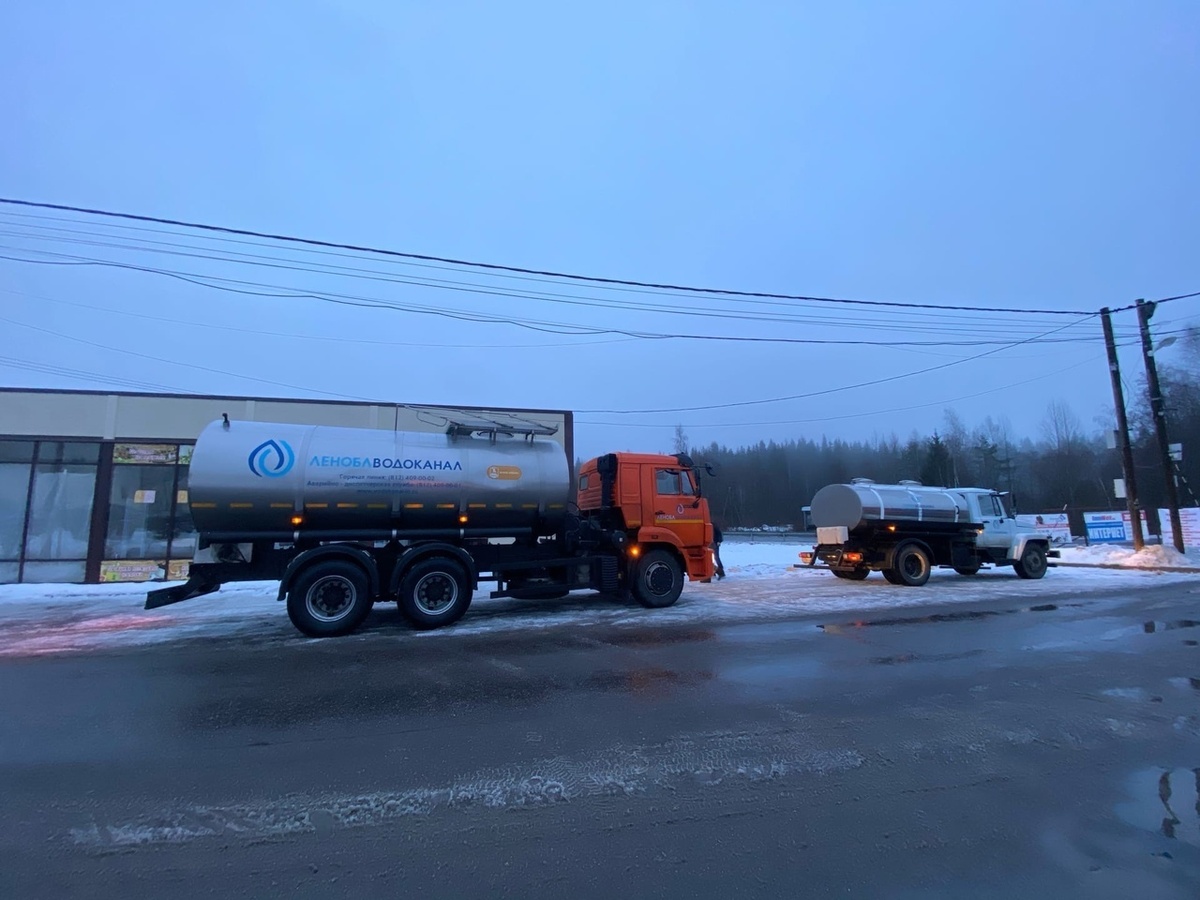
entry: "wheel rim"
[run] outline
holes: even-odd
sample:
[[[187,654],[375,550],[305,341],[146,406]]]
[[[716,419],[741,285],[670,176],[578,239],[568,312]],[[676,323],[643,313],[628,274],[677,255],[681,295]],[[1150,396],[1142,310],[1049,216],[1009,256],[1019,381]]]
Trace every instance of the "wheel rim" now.
[[[1037,573],[1041,571],[1045,568],[1045,562],[1040,552],[1032,551],[1026,555],[1025,566],[1028,571],[1032,573]]]
[[[414,590],[414,603],[418,610],[429,615],[439,615],[444,613],[454,605],[458,598],[459,592],[457,581],[445,572],[433,572],[423,576],[417,583]]]
[[[905,555],[901,563],[902,570],[905,575],[910,578],[918,578],[923,574],[924,568],[924,562],[917,553],[910,553]]]
[[[644,576],[645,584],[651,593],[657,596],[669,594],[673,588],[674,576],[670,566],[663,562],[656,561],[649,566]]]
[[[345,617],[353,607],[357,598],[357,588],[350,580],[342,576],[331,575],[320,578],[310,586],[305,596],[305,605],[308,612],[314,619],[323,622],[335,622]]]

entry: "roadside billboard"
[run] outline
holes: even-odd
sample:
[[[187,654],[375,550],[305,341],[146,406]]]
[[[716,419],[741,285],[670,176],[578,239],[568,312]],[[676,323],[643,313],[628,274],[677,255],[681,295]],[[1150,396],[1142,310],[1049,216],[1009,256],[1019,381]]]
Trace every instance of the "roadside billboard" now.
[[[1125,511],[1099,512],[1085,512],[1083,516],[1088,544],[1103,543],[1118,543],[1133,541],[1132,522],[1129,512]],[[1140,513],[1143,535],[1149,534],[1146,512],[1142,509]]]
[[[1183,541],[1185,548],[1192,549],[1200,548],[1200,508],[1180,508],[1180,516],[1182,529]],[[1158,514],[1164,545],[1174,545],[1174,533],[1168,509],[1159,509]]]
[[[1024,529],[1049,536],[1052,544],[1072,544],[1072,537],[1067,513],[1044,513],[1042,514],[1021,514],[1016,517],[1018,524]]]

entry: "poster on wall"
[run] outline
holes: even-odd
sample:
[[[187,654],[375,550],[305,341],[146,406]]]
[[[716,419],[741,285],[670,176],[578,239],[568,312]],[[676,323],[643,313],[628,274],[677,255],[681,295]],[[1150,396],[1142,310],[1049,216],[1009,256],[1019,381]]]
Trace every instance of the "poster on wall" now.
[[[145,581],[162,577],[165,565],[160,561],[148,560],[114,560],[102,562],[100,570],[100,582],[132,582]]]
[[[174,560],[169,563],[167,577],[167,581],[186,581],[189,575],[191,560]]]
[[[1200,508],[1180,508],[1180,515],[1184,545],[1187,550],[1194,550],[1200,548]],[[1158,509],[1158,515],[1164,544],[1170,546],[1174,544],[1174,533],[1168,509]]]
[[[1050,539],[1052,544],[1071,544],[1073,539],[1067,513],[1045,513],[1041,514],[1023,514],[1016,517],[1018,523],[1022,528],[1041,534],[1046,534]]]
[[[1088,544],[1132,542],[1133,538],[1131,517],[1128,511],[1113,511],[1111,512],[1085,512],[1083,516]],[[1148,522],[1146,513],[1143,509],[1140,513],[1143,535],[1148,534]]]
[[[115,464],[174,464],[178,461],[179,453],[178,446],[173,444],[115,444],[113,448],[113,460]]]

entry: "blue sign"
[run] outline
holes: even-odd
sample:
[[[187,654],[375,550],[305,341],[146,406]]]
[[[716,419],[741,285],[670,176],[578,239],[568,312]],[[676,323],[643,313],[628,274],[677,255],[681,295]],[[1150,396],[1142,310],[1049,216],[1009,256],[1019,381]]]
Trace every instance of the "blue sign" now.
[[[1132,539],[1127,533],[1123,517],[1118,513],[1084,513],[1084,520],[1088,543],[1121,543]]]
[[[268,440],[259,445],[249,454],[248,465],[253,474],[260,477],[277,478],[287,475],[292,469],[295,463],[295,454],[289,443],[285,441]]]

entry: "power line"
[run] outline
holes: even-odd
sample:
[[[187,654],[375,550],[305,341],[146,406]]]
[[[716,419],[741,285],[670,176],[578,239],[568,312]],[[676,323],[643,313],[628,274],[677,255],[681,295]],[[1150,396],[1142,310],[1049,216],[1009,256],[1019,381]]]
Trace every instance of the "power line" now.
[[[488,349],[496,347],[496,343],[478,344],[438,344],[427,342],[403,342],[292,333],[273,330],[268,331],[243,328],[211,322],[200,322],[153,315],[64,300],[47,296],[4,288],[0,288],[1,293],[113,315],[130,317],[193,328],[202,328],[256,336],[339,343],[347,343],[388,347],[417,347],[435,349]],[[504,344],[505,349],[552,349],[562,347],[569,348],[632,342],[635,338],[615,338],[593,341],[580,341],[569,344],[556,343],[522,344]]]
[[[0,321],[100,349],[161,363],[183,367],[214,374],[312,393],[343,399],[376,402],[375,398],[332,392],[274,380],[234,373],[225,370],[164,358],[129,350],[120,349],[39,326],[32,325],[0,315]]]
[[[350,244],[201,223],[69,205],[29,201],[0,197],[0,204],[171,226],[318,247],[330,248],[404,259],[441,263],[483,270],[533,275],[598,284],[607,284],[703,294],[894,308],[1046,315],[1084,315],[1080,310],[1025,309],[865,300],[701,287],[594,276],[488,263]]]
[[[817,417],[809,419],[800,419],[759,422],[715,423],[684,423],[682,427],[699,429],[706,428],[755,427],[808,424],[819,422],[860,418],[922,409],[969,400],[1032,383],[1096,362],[1104,358],[1103,353],[1060,369],[1020,381],[958,397],[901,407],[891,407],[882,410]],[[656,428],[673,427],[656,423],[601,422],[582,420],[576,420],[576,424],[598,426]]]
[[[30,264],[68,266],[100,266],[155,274],[180,280],[195,285],[242,295],[291,299],[308,298],[341,305],[415,313],[477,323],[504,324],[541,332],[566,336],[598,335],[609,334],[647,340],[676,340],[811,345],[892,347],[897,346],[975,346],[997,344],[1012,346],[1011,342],[983,339],[956,341],[938,340],[924,341],[800,338],[650,332],[616,328],[507,317],[461,310],[451,310],[385,301],[380,299],[327,291],[316,292],[263,283],[58,253],[50,251],[25,250],[59,258],[54,260],[34,259],[0,254],[0,259]],[[1084,314],[1083,319],[1047,333],[1053,333],[1082,324],[1098,314]],[[21,252],[22,248],[0,247],[0,249]],[[1023,343],[1037,341],[1042,335],[1036,335]],[[244,289],[251,287],[272,289],[268,291]]]
[[[1180,300],[1200,297],[1200,291],[1167,297],[1149,301],[1155,305],[1159,305]],[[1111,313],[1133,310],[1137,308],[1137,303],[1110,309]]]
[[[824,390],[775,398],[741,401],[703,406],[650,409],[633,411],[608,409],[596,410],[576,410],[576,414],[654,414],[703,411],[741,407],[812,398],[859,388],[879,385],[944,369],[990,356],[1011,348],[1031,342],[1037,338],[1030,338],[1009,343],[975,355],[918,370]],[[1054,329],[1036,337],[1046,337],[1098,316],[1095,312],[1076,322]]]
[[[695,295],[641,289],[619,285],[598,284],[591,286],[598,290],[632,294],[693,299]],[[92,229],[107,229],[148,233],[180,237],[182,233],[172,230],[104,222],[92,224]],[[267,242],[245,240],[202,234],[188,235],[199,240],[271,249],[281,252],[285,250]],[[19,221],[6,224],[27,228],[109,238],[118,237],[108,231],[82,230],[27,224]],[[45,216],[32,213],[6,212],[0,209],[0,215],[13,219],[32,219],[81,225],[86,224],[79,219],[56,216]],[[429,269],[461,273],[460,269],[447,266],[384,257],[378,261],[414,268]],[[568,285],[572,283],[550,279],[494,272],[485,272],[486,277],[532,282],[537,284]],[[1007,325],[1007,318],[986,319],[975,316],[967,318],[944,315],[945,307],[935,307],[938,326],[943,328],[945,323],[956,320],[979,324],[989,321],[1003,322]],[[293,251],[288,247],[286,252],[291,252],[351,259],[363,259],[362,254],[352,254],[307,247],[299,247]],[[787,303],[732,297],[726,297],[733,302],[796,309],[796,301]],[[298,261],[287,257],[228,251],[233,256],[291,262]],[[207,249],[171,241],[155,241],[144,238],[134,237],[130,239],[146,243],[198,250]],[[374,269],[364,269],[359,267],[322,264],[327,268],[343,271],[381,275],[386,274]],[[843,317],[825,321],[836,325],[840,328],[859,327],[865,324],[865,320],[858,318],[847,320]],[[881,323],[880,327],[892,330],[904,326],[893,319]],[[438,279],[431,280],[447,284],[461,284],[465,283]],[[934,314],[915,311],[914,316],[929,316],[933,318]],[[129,249],[139,252],[153,252],[141,247]],[[422,284],[426,282],[420,280],[413,282],[400,282]],[[465,284],[481,287],[474,281]],[[808,318],[804,322],[814,322],[819,320]],[[548,294],[553,297],[564,295]]]
[[[192,393],[196,392],[169,385],[74,369],[48,363],[42,363],[0,356],[0,366],[19,370],[30,371],[62,377],[91,380],[123,387],[163,392]]]
[[[597,299],[593,297],[538,291],[518,292],[472,282],[398,275],[360,267],[295,265],[296,260],[261,254],[215,255],[206,248],[173,242],[155,241],[150,243],[185,249],[168,250],[127,244],[35,235],[35,239],[129,251],[200,259],[325,275],[330,275],[473,294],[530,300],[572,306],[627,310],[635,312],[760,323],[789,323],[836,326],[839,330],[872,328],[893,333],[897,331],[923,331],[926,327],[916,322],[815,317],[811,315],[774,313],[763,311],[735,311],[717,308]],[[989,320],[979,318],[965,319],[938,313],[936,319],[939,330],[944,333],[975,334],[989,326]],[[77,259],[87,258],[45,250],[32,249],[25,251]],[[22,232],[0,231],[0,235],[28,239]],[[738,300],[747,303],[764,303],[768,301]],[[1012,324],[1004,320],[1004,327],[1012,329]],[[914,312],[915,316],[931,314]],[[785,304],[767,303],[776,307]],[[200,250],[196,254],[185,250]]]
[[[252,265],[261,260],[293,264],[301,261],[279,255],[218,250],[193,244],[134,237],[127,239],[156,246],[148,247],[137,244],[119,244],[21,232],[0,232],[13,237],[97,246],[144,253],[161,253]],[[315,269],[305,266],[270,266],[319,273],[422,286],[441,285],[463,286],[475,288],[490,287],[480,283],[412,276],[404,278],[377,269],[314,262]],[[693,315],[698,311],[695,305],[684,307],[653,304],[607,301],[591,304],[643,311],[680,312]],[[111,239],[124,237],[93,229],[76,229],[8,222],[9,226],[97,238]],[[942,328],[949,322],[965,322],[975,325],[991,322],[1008,323],[1008,318],[946,315],[939,309],[937,313],[916,312],[912,315],[933,317]],[[532,299],[598,300],[591,296],[537,291],[521,293],[496,291],[501,295]],[[598,290],[687,299],[694,302],[694,295],[628,289],[603,285],[593,285]],[[861,318],[847,320],[843,317],[824,319],[803,317],[805,323],[821,321],[843,327],[860,327],[868,321]],[[739,303],[797,310],[796,303],[734,298],[724,298]],[[129,226],[101,223],[99,227],[167,234],[179,238],[179,233]],[[199,239],[226,242],[280,250],[268,244],[199,235]],[[488,277],[515,279],[541,284],[559,285],[563,282],[490,273],[486,273]],[[410,267],[433,268],[456,272],[461,270],[402,261],[397,264]],[[351,255],[302,248],[299,252],[339,256]],[[881,327],[892,329],[903,324],[891,320],[877,320]],[[156,247],[170,247],[199,253],[173,253]],[[28,218],[27,214],[0,212],[2,216]],[[705,311],[727,314],[729,310],[718,308],[701,308]],[[71,219],[53,219],[78,224]]]

